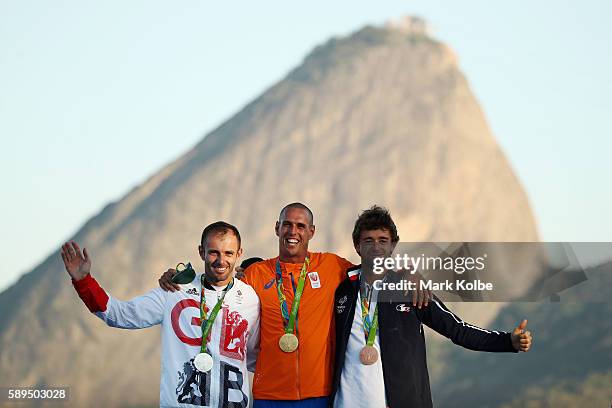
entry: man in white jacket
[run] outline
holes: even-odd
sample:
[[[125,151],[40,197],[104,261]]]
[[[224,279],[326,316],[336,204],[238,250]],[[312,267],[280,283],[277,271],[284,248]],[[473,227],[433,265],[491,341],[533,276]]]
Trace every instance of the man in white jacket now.
[[[219,221],[208,226],[204,229],[198,251],[205,265],[205,274],[194,273],[187,283],[180,285],[181,290],[174,292],[166,292],[158,288],[128,301],[120,301],[109,295],[90,274],[91,259],[85,247],[82,251],[76,242],[72,241],[62,246],[61,255],[68,273],[79,296],[90,310],[112,327],[138,329],[161,324],[162,349],[160,399],[160,407],[192,407],[196,406],[219,407],[247,407],[249,403],[249,384],[246,365],[253,368],[257,356],[259,339],[259,317],[260,309],[258,297],[252,288],[233,277],[233,269],[242,252],[239,232],[235,226]]]

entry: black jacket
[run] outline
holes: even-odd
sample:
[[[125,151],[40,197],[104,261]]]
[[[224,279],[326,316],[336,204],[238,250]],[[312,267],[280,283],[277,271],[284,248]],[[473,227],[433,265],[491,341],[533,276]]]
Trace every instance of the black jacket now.
[[[411,295],[403,297],[398,296],[398,292],[380,291],[378,301],[379,339],[387,404],[390,408],[405,407],[415,408],[432,407],[432,403],[426,358],[426,349],[422,323],[458,344],[466,348],[478,351],[501,352],[516,352],[511,343],[511,333],[484,330],[464,322],[446,308],[444,304],[436,297],[427,306],[420,309],[412,307]],[[336,355],[332,394],[329,401],[332,405],[339,387],[349,337],[354,317],[359,289],[359,279],[345,279],[336,290],[334,306],[336,337]],[[391,272],[385,282],[400,282],[401,275]]]

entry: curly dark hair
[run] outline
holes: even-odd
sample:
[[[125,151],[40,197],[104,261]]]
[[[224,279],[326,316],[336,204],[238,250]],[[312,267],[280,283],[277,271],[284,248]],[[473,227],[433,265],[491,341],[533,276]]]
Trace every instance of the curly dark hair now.
[[[378,229],[387,230],[391,233],[391,241],[396,244],[399,240],[399,236],[397,232],[397,228],[388,210],[385,208],[375,205],[369,208],[370,209],[365,210],[360,214],[355,223],[352,235],[354,245],[359,245],[360,235],[362,231],[369,231]]]

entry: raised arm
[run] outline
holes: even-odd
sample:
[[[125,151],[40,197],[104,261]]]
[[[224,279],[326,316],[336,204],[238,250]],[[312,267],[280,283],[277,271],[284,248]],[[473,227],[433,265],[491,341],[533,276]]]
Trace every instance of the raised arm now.
[[[90,274],[92,262],[86,248],[81,250],[76,242],[72,241],[62,245],[61,256],[68,274],[72,277],[72,282],[78,295],[90,311],[95,314],[111,327],[134,329],[149,327],[161,323],[163,316],[165,297],[164,291],[156,288],[146,294],[127,301],[121,301],[113,298],[106,292]]]
[[[466,348],[477,351],[500,352],[508,352],[529,351],[532,340],[530,332],[524,332],[527,322],[525,319],[513,332],[492,331],[475,326],[465,322],[460,318],[449,310],[435,295],[428,306],[421,309],[415,309],[417,315],[422,322],[440,334],[450,339],[454,343]]]
[[[66,270],[74,281],[80,281],[88,275],[90,274],[91,266],[91,260],[85,247],[82,252],[76,241],[71,241],[66,243],[62,246],[60,254],[64,263]]]

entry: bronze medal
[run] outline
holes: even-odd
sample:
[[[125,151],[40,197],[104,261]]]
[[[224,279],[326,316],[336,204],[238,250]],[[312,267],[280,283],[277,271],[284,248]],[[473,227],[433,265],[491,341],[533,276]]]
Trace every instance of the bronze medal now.
[[[279,342],[279,346],[282,351],[288,353],[294,352],[298,347],[299,343],[298,337],[291,333],[285,333],[284,335],[280,337]]]
[[[375,363],[377,361],[378,357],[378,353],[377,349],[373,346],[370,346],[366,345],[361,350],[359,355],[361,363],[365,365],[371,365]]]

